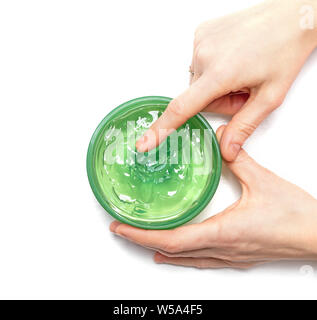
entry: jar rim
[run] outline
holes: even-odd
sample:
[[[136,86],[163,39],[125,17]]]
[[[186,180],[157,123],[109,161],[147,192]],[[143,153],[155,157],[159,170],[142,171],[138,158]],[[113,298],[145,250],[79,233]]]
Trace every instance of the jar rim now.
[[[215,171],[212,175],[212,179],[209,181],[205,191],[201,196],[198,204],[189,209],[182,215],[172,220],[166,221],[162,221],[155,223],[138,222],[121,215],[114,210],[105,199],[104,196],[100,190],[95,173],[94,162],[96,143],[103,129],[108,122],[123,111],[128,111],[136,106],[141,107],[143,102],[144,106],[163,104],[167,106],[172,99],[167,97],[159,96],[146,96],[127,101],[120,105],[107,114],[97,127],[94,132],[90,141],[87,153],[86,164],[88,179],[92,190],[97,200],[100,204],[112,217],[121,222],[127,224],[140,228],[147,229],[170,229],[175,228],[188,222],[194,218],[206,207],[213,197],[218,187],[221,175],[222,165],[222,160],[219,146],[216,135],[208,121],[199,113],[194,116],[210,133],[212,137],[212,153],[214,153],[214,157],[213,166]]]

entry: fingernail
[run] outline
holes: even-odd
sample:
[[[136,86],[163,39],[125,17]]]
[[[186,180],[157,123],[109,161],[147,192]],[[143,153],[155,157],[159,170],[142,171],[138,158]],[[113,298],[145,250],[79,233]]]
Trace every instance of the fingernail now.
[[[241,147],[239,144],[235,143],[231,144],[230,143],[230,147],[229,145],[231,155],[232,161],[234,161],[238,155],[240,151]]]
[[[160,264],[164,263],[164,256],[157,252],[156,252],[154,256],[154,259],[155,263]]]
[[[136,147],[139,152],[145,152],[147,148],[146,141],[147,143],[148,137],[145,135],[139,139],[136,143]]]
[[[110,230],[112,233],[116,233],[115,232],[117,228],[121,223],[117,221],[115,221],[111,223],[110,226]]]
[[[155,148],[156,146],[156,135],[154,131],[150,129],[145,133],[145,135],[138,140],[136,144],[136,147],[139,152],[144,152],[149,151]]]

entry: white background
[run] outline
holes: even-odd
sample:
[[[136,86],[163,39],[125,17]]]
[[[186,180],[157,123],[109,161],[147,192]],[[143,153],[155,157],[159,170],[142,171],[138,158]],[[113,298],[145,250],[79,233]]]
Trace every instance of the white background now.
[[[108,230],[111,219],[95,200],[86,177],[85,160],[88,143],[96,126],[110,110],[125,101],[145,95],[161,95],[175,97],[188,86],[188,68],[191,60],[193,33],[198,23],[253,5],[255,0],[189,1],[117,1],[27,1],[1,0],[0,5],[0,131],[1,136],[0,199],[0,298],[77,298],[116,299],[173,298],[177,299],[254,298],[317,298],[317,264],[310,262],[287,262],[270,264],[247,271],[225,270],[201,270],[154,264],[151,251],[136,246],[111,234]],[[310,58],[296,81],[283,106],[266,120],[248,142],[246,149],[259,162],[285,178],[299,185],[317,197],[316,108],[317,56],[316,52]],[[199,216],[199,220],[216,213],[232,203],[239,195],[239,188],[234,178],[225,169],[220,186],[210,206]],[[215,129],[228,119],[213,115],[208,117]],[[309,264],[314,270],[314,274],[300,272],[302,266]]]

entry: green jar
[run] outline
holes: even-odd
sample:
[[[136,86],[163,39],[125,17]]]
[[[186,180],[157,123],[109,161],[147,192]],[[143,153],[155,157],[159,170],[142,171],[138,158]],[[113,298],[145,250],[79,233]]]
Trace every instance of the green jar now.
[[[90,142],[87,155],[87,172],[91,187],[98,201],[108,213],[121,222],[145,229],[168,229],[177,227],[189,221],[199,214],[211,200],[219,184],[222,162],[217,138],[209,124],[203,116],[199,114],[190,119],[156,148],[147,153],[140,153],[136,151],[135,142],[164,111],[171,99],[166,97],[150,96],[135,99],[124,103],[112,111],[104,118],[95,131]]]

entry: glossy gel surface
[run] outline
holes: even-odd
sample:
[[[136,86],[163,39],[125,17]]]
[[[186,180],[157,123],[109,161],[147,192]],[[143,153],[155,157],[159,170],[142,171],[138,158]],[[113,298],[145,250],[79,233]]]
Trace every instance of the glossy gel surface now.
[[[175,227],[188,221],[198,214],[207,204],[213,196],[219,182],[221,163],[218,145],[213,132],[206,120],[199,115],[192,118],[188,121],[174,133],[174,140],[170,137],[163,142],[159,147],[147,153],[140,153],[136,151],[135,142],[164,111],[170,99],[162,97],[146,97],[136,99],[122,105],[110,113],[101,123],[94,134],[88,151],[87,162],[88,175],[93,190],[98,200],[108,212],[121,221],[138,227],[150,229],[165,229]],[[178,133],[179,137],[175,137]]]

